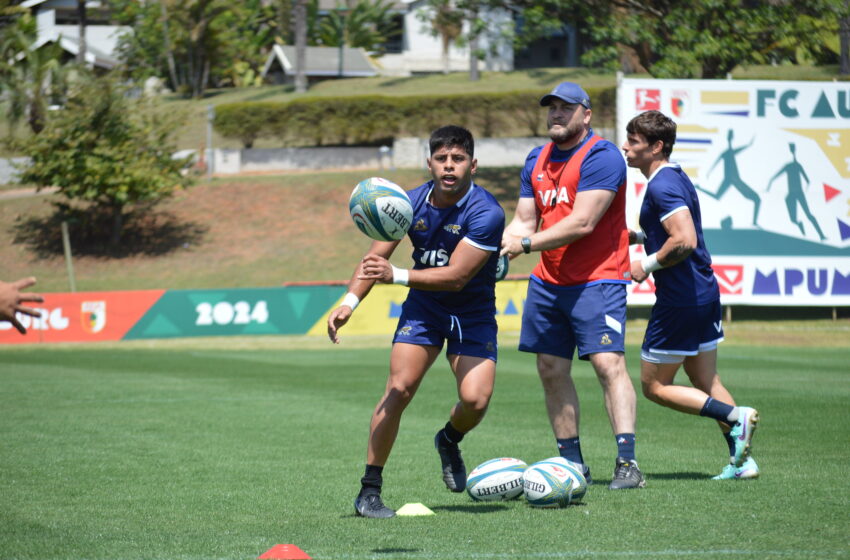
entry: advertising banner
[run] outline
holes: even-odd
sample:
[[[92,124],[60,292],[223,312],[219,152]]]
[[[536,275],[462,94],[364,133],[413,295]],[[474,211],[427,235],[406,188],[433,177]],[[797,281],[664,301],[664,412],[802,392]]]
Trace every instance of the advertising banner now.
[[[147,290],[143,291],[54,293],[43,293],[45,301],[37,307],[41,312],[41,318],[34,318],[18,313],[18,318],[27,331],[26,335],[22,335],[8,322],[0,322],[0,344],[13,344],[43,342],[85,342],[121,340],[130,329],[155,303],[165,292],[161,290]]]
[[[149,311],[126,335],[125,339],[164,338],[199,336],[282,334],[303,334],[321,317],[326,315],[330,305],[344,294],[344,286],[318,285],[276,288],[213,290],[171,290],[166,292]]]
[[[379,284],[375,286],[359,306],[349,321],[340,332],[341,337],[348,335],[377,335],[394,333],[401,311],[401,307],[407,295],[409,288],[403,286]],[[520,330],[521,316],[527,289],[527,280],[504,280],[496,284],[496,297],[497,319],[500,331],[512,332]],[[314,335],[327,335],[327,312],[312,327],[307,334]],[[329,307],[328,312],[341,304],[344,293]]]
[[[618,89],[617,141],[622,145],[628,120],[645,110],[659,110],[677,122],[677,140],[670,160],[679,163],[693,181],[699,195],[706,244],[713,257],[715,274],[721,286],[721,299],[724,304],[787,306],[850,306],[850,84],[839,82],[815,82],[621,79]],[[638,215],[647,181],[638,169],[629,169],[627,199],[628,227],[638,229]],[[654,300],[652,281],[630,286],[629,304],[652,304]],[[633,259],[642,256],[641,246],[633,246]]]

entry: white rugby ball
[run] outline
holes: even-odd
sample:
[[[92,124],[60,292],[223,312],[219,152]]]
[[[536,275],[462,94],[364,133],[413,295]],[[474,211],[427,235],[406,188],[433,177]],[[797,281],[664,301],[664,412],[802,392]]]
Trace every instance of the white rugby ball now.
[[[567,471],[573,482],[573,486],[571,503],[575,503],[583,498],[587,490],[587,482],[583,474],[583,467],[579,464],[559,456],[544,460],[547,462],[563,466]]]
[[[523,493],[529,505],[542,508],[559,508],[568,506],[571,502],[575,483],[568,470],[562,463],[549,460],[544,460],[530,465],[523,475]]]
[[[385,179],[378,177],[372,177],[359,182],[354,188],[351,194],[349,204],[349,210],[352,220],[363,233],[376,240],[383,241],[391,241],[398,240],[404,237],[410,227],[413,216],[413,210],[409,197],[401,187]]]
[[[467,484],[467,492],[472,499],[478,501],[501,501],[514,499],[523,493],[523,473],[527,468],[527,464],[521,460],[515,458],[503,457],[489,460],[479,465],[469,473]]]

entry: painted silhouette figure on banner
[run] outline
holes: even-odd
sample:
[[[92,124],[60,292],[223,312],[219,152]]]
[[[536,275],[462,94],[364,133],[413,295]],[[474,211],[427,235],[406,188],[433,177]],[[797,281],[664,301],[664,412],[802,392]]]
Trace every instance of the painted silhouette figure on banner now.
[[[695,185],[698,190],[719,201],[729,188],[733,187],[754,204],[753,219],[753,226],[759,227],[757,222],[761,201],[759,195],[741,179],[736,160],[736,156],[742,151],[753,145],[754,138],[747,145],[734,148],[732,146],[734,131],[730,128],[727,135],[728,146],[713,163],[706,175],[710,175],[719,162],[723,161],[723,179],[717,191],[713,193],[699,186]]]
[[[797,225],[801,232],[805,237],[805,230],[802,221],[797,219],[797,207],[799,206],[814,228],[822,241],[826,239],[817,221],[809,209],[802,182],[804,178],[808,189],[810,181],[801,164],[797,161],[795,143],[791,142],[789,146],[792,157],[792,161],[788,163],[773,176],[768,183],[766,191],[769,191],[774,181],[784,173],[787,177],[787,192],[785,200],[790,220]]]

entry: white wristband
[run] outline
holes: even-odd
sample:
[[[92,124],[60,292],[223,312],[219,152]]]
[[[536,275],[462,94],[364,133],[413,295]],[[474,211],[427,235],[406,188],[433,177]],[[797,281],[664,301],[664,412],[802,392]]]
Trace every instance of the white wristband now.
[[[360,302],[360,300],[354,293],[348,292],[344,297],[340,305],[345,305],[350,307],[353,312],[356,309]]]
[[[635,243],[638,244],[644,244],[646,240],[646,236],[645,232],[641,231],[636,231],[635,234]]]
[[[391,265],[393,273],[393,283],[398,285],[407,286],[409,278],[409,271],[406,269],[401,269]]]
[[[660,264],[657,259],[657,252],[647,256],[641,261],[641,265],[644,271],[649,274],[664,267]]]

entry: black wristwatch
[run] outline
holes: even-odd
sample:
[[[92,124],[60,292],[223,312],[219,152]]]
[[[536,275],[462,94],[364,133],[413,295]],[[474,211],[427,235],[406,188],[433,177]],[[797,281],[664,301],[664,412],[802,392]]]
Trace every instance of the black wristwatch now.
[[[531,251],[531,240],[529,237],[525,237],[521,239],[521,246],[523,250],[524,253],[529,254]]]

